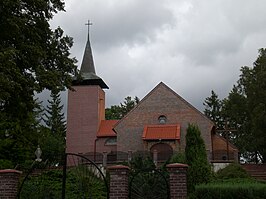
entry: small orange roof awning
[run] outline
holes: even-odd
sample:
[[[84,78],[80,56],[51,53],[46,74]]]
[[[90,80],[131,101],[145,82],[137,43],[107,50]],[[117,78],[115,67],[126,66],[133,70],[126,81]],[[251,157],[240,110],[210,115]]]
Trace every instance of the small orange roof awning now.
[[[176,125],[148,125],[144,127],[144,129],[142,139],[145,140],[179,140],[180,138],[180,125],[178,124],[174,124]]]
[[[99,129],[97,133],[97,137],[116,137],[116,133],[113,130],[114,125],[120,120],[102,120],[100,124],[100,125]]]

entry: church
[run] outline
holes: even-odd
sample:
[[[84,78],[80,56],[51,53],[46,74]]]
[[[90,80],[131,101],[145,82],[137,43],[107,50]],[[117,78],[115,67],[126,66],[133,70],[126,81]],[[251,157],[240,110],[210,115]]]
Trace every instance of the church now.
[[[100,161],[104,155],[107,155],[109,161],[124,161],[133,154],[144,151],[148,153],[155,154],[157,159],[163,161],[167,160],[174,153],[184,151],[186,146],[185,139],[188,124],[192,123],[198,126],[205,143],[209,162],[227,162],[238,161],[238,149],[227,140],[217,134],[214,123],[198,110],[165,84],[161,82],[152,89],[129,113],[120,120],[105,120],[105,94],[104,90],[109,88],[105,82],[96,74],[95,69],[90,41],[89,33],[81,65],[80,74],[81,78],[75,77],[72,83],[72,90],[68,91],[67,123],[66,146],[66,152],[86,155],[91,159]]]

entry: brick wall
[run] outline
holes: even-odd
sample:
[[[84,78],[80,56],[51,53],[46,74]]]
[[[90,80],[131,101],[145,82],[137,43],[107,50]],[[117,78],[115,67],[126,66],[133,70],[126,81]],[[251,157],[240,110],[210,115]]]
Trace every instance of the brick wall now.
[[[109,195],[110,199],[128,199],[128,183],[129,167],[121,165],[118,165],[114,166],[108,167],[108,169],[110,173],[110,191]]]
[[[98,130],[101,120],[104,120],[105,109],[105,94],[103,90],[98,86],[89,85],[91,86],[72,86],[76,91],[68,91],[68,100],[67,121],[66,150],[67,152],[78,153],[83,153],[90,152],[94,151],[94,143],[96,138],[96,134]]]
[[[96,145],[96,151],[101,153],[106,152],[116,151],[117,149],[117,148],[116,144],[106,144],[106,141],[110,138],[97,138],[96,143],[95,141]]]
[[[19,177],[20,176],[22,172],[15,170],[8,169],[4,170],[0,170],[0,198],[3,199],[16,199],[18,189]]]
[[[215,135],[212,136],[213,144],[213,156],[212,154],[213,160],[218,161],[223,161],[228,160],[238,162],[238,149],[233,145],[229,142],[228,145],[228,153],[227,152],[227,143],[226,139],[218,135],[213,134]],[[227,157],[227,153],[229,156],[230,157]]]
[[[129,151],[144,150],[144,144],[142,138],[143,130],[145,125],[149,125],[158,124],[158,118],[160,115],[164,115],[168,118],[166,124],[180,124],[181,128],[181,139],[180,146],[181,150],[185,150],[185,142],[186,130],[189,123],[196,123],[199,127],[206,145],[206,150],[212,151],[211,138],[211,130],[214,124],[201,113],[191,105],[173,91],[164,84],[161,83],[150,92],[138,105],[135,109],[134,109],[125,117],[121,120],[115,128],[115,130],[117,133],[117,151]]]
[[[170,175],[169,179],[170,191],[170,198],[173,199],[186,199],[187,197],[187,171],[188,165],[184,164],[174,163],[175,164],[171,164],[167,165],[167,169]]]
[[[167,164],[167,169],[170,175],[169,179],[170,197],[172,199],[186,199],[187,197],[187,171],[188,165],[176,163],[172,164]],[[110,194],[109,192],[110,199],[128,199],[129,190],[128,183],[129,167],[121,165],[115,165],[117,166],[108,167],[108,169],[110,173]]]

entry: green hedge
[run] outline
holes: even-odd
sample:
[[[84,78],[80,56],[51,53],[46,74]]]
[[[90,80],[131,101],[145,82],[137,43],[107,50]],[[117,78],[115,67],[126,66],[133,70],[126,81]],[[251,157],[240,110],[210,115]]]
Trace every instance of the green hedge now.
[[[203,184],[196,186],[196,188],[194,194],[189,198],[194,199],[265,199],[266,197],[266,184],[262,183],[250,182],[246,181],[240,182],[236,183],[230,182]]]

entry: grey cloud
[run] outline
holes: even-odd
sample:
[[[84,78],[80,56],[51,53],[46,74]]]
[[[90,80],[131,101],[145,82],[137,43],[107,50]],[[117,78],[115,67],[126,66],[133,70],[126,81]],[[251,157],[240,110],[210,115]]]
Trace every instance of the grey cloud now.
[[[143,1],[140,0],[136,1],[131,1],[128,4],[124,3],[113,6],[105,12],[104,17],[98,12],[95,18],[95,30],[94,34],[95,48],[101,48],[101,50],[108,48],[113,45],[117,45],[121,46],[126,45],[142,44],[151,41],[155,41],[156,31],[160,30],[163,25],[173,23],[173,18],[172,14],[163,4],[156,1],[149,0]]]
[[[266,35],[266,11],[265,13],[266,1],[262,0],[250,1],[213,0],[199,1],[188,0],[184,1],[168,0],[164,1],[144,0],[125,0],[121,1],[115,0],[78,0],[66,0],[66,12],[59,15],[51,22],[53,26],[61,26],[67,34],[74,38],[74,46],[71,52],[81,61],[87,37],[87,29],[84,25],[89,18],[93,23],[90,34],[97,74],[103,78],[110,88],[106,93],[106,102],[107,106],[120,103],[127,95],[143,97],[162,80],[192,104],[202,110],[202,102],[210,93],[213,88],[221,98],[226,96],[238,78],[240,66],[251,65],[256,58],[258,48],[265,47]]]

